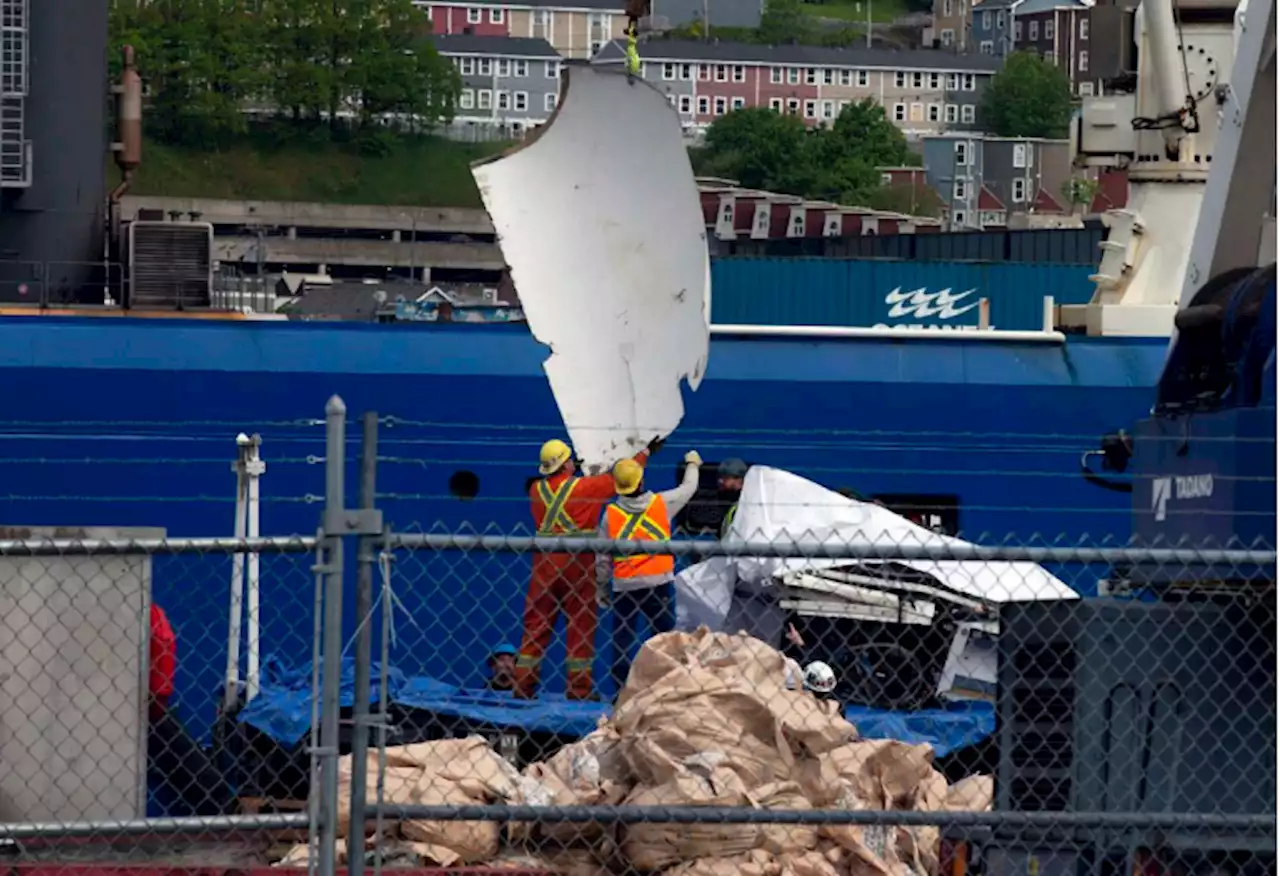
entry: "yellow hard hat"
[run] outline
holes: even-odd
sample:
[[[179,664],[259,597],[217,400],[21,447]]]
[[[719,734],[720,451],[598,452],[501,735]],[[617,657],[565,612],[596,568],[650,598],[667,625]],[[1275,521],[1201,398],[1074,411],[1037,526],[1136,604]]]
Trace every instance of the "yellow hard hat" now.
[[[540,461],[539,470],[542,475],[549,475],[554,473],[562,467],[571,458],[572,452],[568,444],[558,439],[552,439],[543,444],[540,451]]]
[[[613,475],[616,492],[620,495],[629,495],[634,493],[640,485],[643,477],[643,467],[633,459],[624,459],[615,464],[613,468]]]

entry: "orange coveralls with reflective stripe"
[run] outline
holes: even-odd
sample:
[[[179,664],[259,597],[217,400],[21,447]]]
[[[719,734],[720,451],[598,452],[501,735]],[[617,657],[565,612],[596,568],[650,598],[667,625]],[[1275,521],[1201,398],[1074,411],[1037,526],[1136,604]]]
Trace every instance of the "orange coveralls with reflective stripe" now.
[[[524,613],[522,646],[517,660],[515,687],[518,696],[532,697],[538,686],[541,662],[552,637],[557,616],[563,611],[566,619],[567,693],[572,699],[591,696],[596,624],[596,580],[593,554],[535,554]],[[536,481],[528,490],[536,532],[543,536],[595,536],[602,509],[616,494],[611,473],[578,478],[562,472]],[[649,454],[643,450],[633,458],[643,467]]]

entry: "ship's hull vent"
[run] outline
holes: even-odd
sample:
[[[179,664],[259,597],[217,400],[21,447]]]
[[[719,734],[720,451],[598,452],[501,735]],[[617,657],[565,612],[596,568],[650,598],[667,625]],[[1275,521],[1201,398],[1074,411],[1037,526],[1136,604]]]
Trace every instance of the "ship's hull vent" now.
[[[129,228],[129,307],[137,309],[174,309],[209,308],[213,277],[213,227],[210,223],[134,221]]]

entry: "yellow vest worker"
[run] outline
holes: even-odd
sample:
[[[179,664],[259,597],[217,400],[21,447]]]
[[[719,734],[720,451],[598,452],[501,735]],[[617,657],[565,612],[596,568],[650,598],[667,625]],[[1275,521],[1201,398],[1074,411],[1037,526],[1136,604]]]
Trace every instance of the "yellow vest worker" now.
[[[639,554],[598,557],[597,572],[602,604],[608,602],[612,592],[614,661],[612,675],[617,691],[624,685],[634,653],[642,640],[641,621],[645,621],[654,634],[670,631],[675,626],[674,559],[670,554]],[[630,460],[622,460],[613,469],[614,484],[618,498],[606,507],[600,527],[601,537],[619,541],[669,541],[672,533],[672,521],[697,491],[701,458],[695,451],[685,455],[685,471],[681,484],[674,489],[658,493],[645,490],[643,469]]]

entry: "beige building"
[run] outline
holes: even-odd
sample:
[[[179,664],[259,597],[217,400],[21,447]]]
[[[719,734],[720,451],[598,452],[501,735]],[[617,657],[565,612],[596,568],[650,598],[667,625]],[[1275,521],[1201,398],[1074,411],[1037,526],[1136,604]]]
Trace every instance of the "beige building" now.
[[[927,45],[931,40],[940,48],[957,50],[963,52],[968,51],[972,29],[974,0],[933,0],[931,28],[926,29],[925,40]]]

